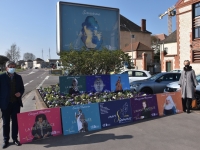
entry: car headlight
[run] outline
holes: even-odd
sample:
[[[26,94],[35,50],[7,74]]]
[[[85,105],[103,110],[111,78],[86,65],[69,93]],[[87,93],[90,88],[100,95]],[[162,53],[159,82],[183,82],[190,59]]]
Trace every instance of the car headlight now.
[[[135,83],[131,84],[131,87],[136,88],[140,86],[141,84],[142,83],[133,84]]]

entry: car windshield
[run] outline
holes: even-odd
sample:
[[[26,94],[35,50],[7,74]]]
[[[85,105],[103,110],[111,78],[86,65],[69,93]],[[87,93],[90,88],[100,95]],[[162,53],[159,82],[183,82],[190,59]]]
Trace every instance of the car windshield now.
[[[147,79],[150,80],[154,80],[158,78],[159,76],[160,78],[160,73],[155,75],[154,75]]]

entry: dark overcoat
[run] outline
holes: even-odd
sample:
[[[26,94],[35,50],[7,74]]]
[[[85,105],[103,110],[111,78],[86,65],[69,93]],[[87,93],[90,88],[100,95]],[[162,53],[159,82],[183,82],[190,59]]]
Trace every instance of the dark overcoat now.
[[[0,74],[0,109],[5,109],[7,108],[10,101],[10,93],[11,93],[9,77],[7,74],[8,73],[2,73],[4,74]],[[24,93],[24,86],[23,81],[21,76],[16,73],[14,73],[14,77],[16,82],[15,86],[16,84],[15,90],[16,88],[16,93],[20,92],[21,96],[17,98],[17,101],[21,107],[23,107],[22,100],[22,96]]]

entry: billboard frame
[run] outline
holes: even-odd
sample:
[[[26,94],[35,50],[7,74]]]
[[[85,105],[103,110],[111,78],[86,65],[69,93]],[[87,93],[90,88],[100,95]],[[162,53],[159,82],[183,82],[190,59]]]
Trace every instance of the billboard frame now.
[[[59,1],[58,3],[57,1],[56,10],[56,39],[57,55],[60,55],[61,49],[61,44],[62,46],[61,39],[62,35],[61,30],[61,5],[65,4],[66,5],[77,6],[81,7],[79,6],[86,7],[91,7],[99,9],[112,10],[114,10],[118,12],[118,21],[119,19],[118,26],[118,31],[119,35],[118,33],[119,48],[120,50],[120,12],[119,8],[108,7],[102,6],[93,5],[78,3],[67,2]]]

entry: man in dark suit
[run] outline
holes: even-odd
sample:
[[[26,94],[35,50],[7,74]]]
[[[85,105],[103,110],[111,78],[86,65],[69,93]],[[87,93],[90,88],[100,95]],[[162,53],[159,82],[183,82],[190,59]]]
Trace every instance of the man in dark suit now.
[[[23,107],[22,100],[22,96],[24,92],[24,86],[23,81],[21,76],[16,73],[15,72],[16,64],[13,62],[10,61],[6,62],[6,72],[0,75],[0,108],[2,112],[3,126],[3,134],[4,140],[3,149],[8,147],[9,146],[10,132],[10,117],[12,120],[12,135],[13,143],[18,146],[20,146],[21,145],[17,138],[18,138],[18,132],[17,113],[21,112],[20,111],[20,107]]]

